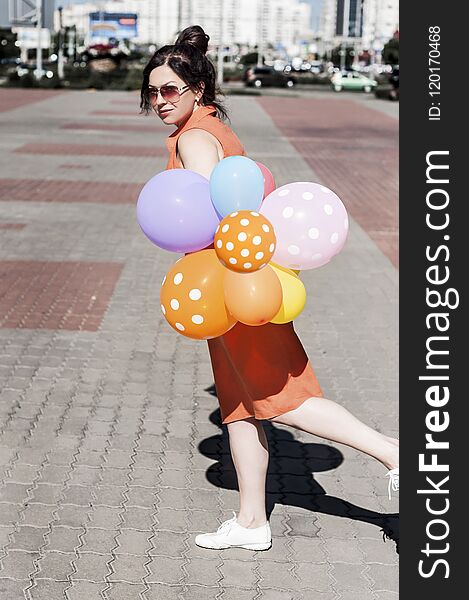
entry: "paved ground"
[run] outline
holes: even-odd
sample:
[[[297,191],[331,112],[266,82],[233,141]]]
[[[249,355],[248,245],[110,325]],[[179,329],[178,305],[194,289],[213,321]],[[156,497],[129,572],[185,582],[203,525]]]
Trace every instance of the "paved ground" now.
[[[388,500],[385,469],[374,460],[347,447],[276,425],[267,427],[271,454],[267,489],[273,536],[272,550],[255,553],[234,549],[218,552],[197,548],[192,541],[197,532],[212,530],[238,508],[238,495],[225,426],[221,428],[206,345],[175,334],[161,317],[158,299],[160,281],[176,256],[156,249],[141,233],[135,219],[135,202],[142,185],[165,165],[164,138],[169,132],[154,119],[137,115],[135,94],[122,92],[43,92],[35,90],[0,90],[0,150],[0,598],[9,600],[154,599],[395,600],[398,594],[398,557],[394,540],[383,537],[383,530],[396,538],[398,499]],[[329,266],[302,274],[309,293],[308,306],[295,323],[325,392],[382,432],[397,435],[397,242],[396,233],[397,121],[391,108],[355,97],[321,93],[321,97],[231,97],[232,121],[250,156],[270,166],[279,186],[290,181],[317,180],[340,192],[353,218],[346,248]]]

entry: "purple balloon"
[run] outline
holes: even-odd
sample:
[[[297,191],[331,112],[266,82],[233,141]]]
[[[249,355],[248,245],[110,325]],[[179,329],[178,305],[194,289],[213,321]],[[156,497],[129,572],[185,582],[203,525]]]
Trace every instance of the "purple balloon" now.
[[[150,179],[141,190],[137,203],[137,220],[143,232],[153,243],[166,250],[180,253],[197,251],[204,248],[212,243],[215,231],[220,222],[211,200],[209,182],[206,178],[199,174],[186,169],[171,169],[159,173]]]

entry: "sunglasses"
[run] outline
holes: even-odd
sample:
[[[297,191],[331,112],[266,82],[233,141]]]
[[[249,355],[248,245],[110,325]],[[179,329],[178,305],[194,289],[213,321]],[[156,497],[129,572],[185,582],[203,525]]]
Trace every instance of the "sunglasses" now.
[[[148,87],[148,94],[151,102],[156,103],[159,92],[164,100],[171,103],[175,103],[179,101],[180,97],[190,87],[187,85],[180,88],[174,85],[164,85],[159,88],[155,87]]]

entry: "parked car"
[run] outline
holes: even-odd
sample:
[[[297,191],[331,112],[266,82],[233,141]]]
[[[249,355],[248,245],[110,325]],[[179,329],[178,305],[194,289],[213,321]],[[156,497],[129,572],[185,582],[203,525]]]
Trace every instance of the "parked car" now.
[[[293,87],[295,84],[295,79],[281,71],[277,71],[273,67],[265,66],[260,67],[251,67],[246,70],[244,79],[246,86],[260,88],[265,86],[286,87]]]
[[[374,89],[374,93],[377,98],[395,101],[399,100],[399,66],[395,65],[390,72],[382,73],[378,79],[378,86]]]
[[[34,74],[38,66],[34,63],[25,63],[21,62],[17,63],[14,69],[16,73],[20,78],[30,74]],[[43,60],[42,65],[43,75],[49,79],[53,78],[54,74],[54,67],[56,70],[56,64],[52,61],[47,60]]]
[[[389,77],[389,80],[393,88],[390,90],[389,97],[390,100],[399,100],[399,65],[395,65]]]
[[[342,90],[361,90],[367,93],[371,92],[377,85],[377,82],[356,71],[351,70],[349,71],[342,71],[334,73],[331,78],[331,85],[334,90],[338,92]]]

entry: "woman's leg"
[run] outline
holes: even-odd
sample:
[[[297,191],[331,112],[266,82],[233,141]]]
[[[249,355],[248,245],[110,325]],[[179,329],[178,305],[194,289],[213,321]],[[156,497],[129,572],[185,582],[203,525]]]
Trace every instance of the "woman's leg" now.
[[[240,509],[236,521],[243,527],[257,528],[267,522],[266,511],[265,493],[266,477],[269,459],[268,444],[262,422],[252,418],[227,423],[231,454],[236,470],[240,494]]]
[[[363,423],[342,406],[328,399],[317,397],[310,397],[298,407],[281,415],[274,417],[268,420],[285,424],[316,435],[320,437],[347,445],[363,452],[377,459],[388,469],[393,469],[399,465],[399,440],[382,434]]]

